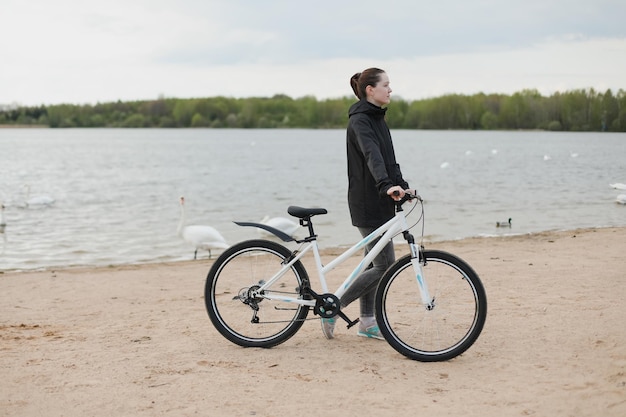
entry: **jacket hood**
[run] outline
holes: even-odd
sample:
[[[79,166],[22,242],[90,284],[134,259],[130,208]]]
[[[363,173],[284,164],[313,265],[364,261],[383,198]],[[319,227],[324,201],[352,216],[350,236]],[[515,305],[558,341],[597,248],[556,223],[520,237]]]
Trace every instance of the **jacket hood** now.
[[[387,108],[382,108],[375,105],[367,101],[368,100],[363,99],[353,104],[350,108],[348,113],[349,117],[359,113],[364,113],[373,116],[384,117],[385,113],[386,115]]]

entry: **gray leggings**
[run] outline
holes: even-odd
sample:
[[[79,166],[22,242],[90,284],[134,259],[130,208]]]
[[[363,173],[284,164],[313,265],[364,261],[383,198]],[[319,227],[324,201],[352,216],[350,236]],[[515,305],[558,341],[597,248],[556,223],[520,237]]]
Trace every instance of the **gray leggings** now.
[[[387,269],[395,260],[395,256],[393,243],[391,240],[374,259],[371,264],[353,283],[341,298],[341,306],[344,307],[348,305],[358,298],[360,298],[360,317],[374,317],[375,290],[383,274]],[[362,228],[357,228],[363,237],[367,236],[375,230],[375,228]],[[365,250],[364,257],[372,247],[377,243],[379,239],[377,239],[369,244]]]

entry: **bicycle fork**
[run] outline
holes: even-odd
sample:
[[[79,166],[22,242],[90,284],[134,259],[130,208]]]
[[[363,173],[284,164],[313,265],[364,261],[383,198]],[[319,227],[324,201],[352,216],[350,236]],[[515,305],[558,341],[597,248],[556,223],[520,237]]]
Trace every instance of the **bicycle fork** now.
[[[426,259],[422,252],[421,261],[420,258],[420,252],[423,248],[415,244],[413,236],[408,232],[404,232],[404,236],[408,243],[410,248],[411,258],[411,262],[415,274],[415,278],[418,285],[422,302],[427,310],[433,310],[435,306],[435,300],[430,295],[427,284],[424,278],[423,271],[423,267],[426,263]]]

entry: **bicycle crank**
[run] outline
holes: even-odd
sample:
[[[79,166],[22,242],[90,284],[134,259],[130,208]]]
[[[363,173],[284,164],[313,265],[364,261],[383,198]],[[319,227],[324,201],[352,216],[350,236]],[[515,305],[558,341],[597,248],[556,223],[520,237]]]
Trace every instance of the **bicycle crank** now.
[[[331,318],[335,316],[339,313],[340,309],[340,303],[339,298],[332,294],[324,294],[317,297],[316,298],[317,301],[313,312],[323,318]]]
[[[318,315],[322,318],[330,318],[338,316],[348,323],[347,328],[350,328],[359,322],[359,317],[355,320],[350,320],[341,310],[341,306],[339,298],[333,294],[328,293],[320,295],[316,293],[311,289],[307,287],[307,291],[316,301],[314,309],[314,313]]]

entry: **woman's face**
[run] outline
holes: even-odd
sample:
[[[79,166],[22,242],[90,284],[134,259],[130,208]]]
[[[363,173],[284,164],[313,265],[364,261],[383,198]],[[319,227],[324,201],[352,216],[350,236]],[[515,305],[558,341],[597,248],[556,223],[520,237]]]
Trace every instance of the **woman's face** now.
[[[387,74],[383,72],[379,74],[379,80],[376,86],[367,86],[368,94],[368,101],[380,107],[384,105],[389,104],[390,100],[390,95],[392,91],[390,84],[389,79]]]

